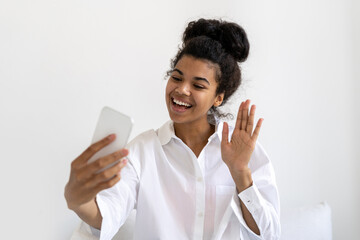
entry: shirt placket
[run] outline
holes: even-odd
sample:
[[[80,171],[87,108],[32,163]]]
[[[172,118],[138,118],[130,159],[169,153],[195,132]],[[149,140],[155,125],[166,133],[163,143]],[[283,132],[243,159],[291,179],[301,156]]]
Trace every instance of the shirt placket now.
[[[203,170],[205,155],[205,151],[202,151],[197,159],[195,159],[195,163],[196,185],[196,209],[195,224],[194,239],[203,239],[205,208],[205,184],[204,179]]]

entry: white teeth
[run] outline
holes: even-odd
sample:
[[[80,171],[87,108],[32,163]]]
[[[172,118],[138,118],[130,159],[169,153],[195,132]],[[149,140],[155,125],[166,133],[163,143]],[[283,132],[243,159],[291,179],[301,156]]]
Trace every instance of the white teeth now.
[[[190,107],[191,105],[180,101],[175,99],[173,99],[173,102],[177,104],[178,105],[187,106],[185,107]]]

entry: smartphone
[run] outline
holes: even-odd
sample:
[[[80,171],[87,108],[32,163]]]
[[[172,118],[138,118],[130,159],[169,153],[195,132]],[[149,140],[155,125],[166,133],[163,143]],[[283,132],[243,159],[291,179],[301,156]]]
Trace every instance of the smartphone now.
[[[95,154],[89,159],[88,164],[100,158],[110,154],[121,149],[125,147],[128,141],[131,131],[133,124],[133,120],[132,118],[109,107],[105,106],[101,111],[95,130],[92,140],[92,143],[98,142],[100,140],[111,134],[116,134],[116,138],[113,142],[106,146]],[[103,168],[100,172],[118,163],[117,161]]]

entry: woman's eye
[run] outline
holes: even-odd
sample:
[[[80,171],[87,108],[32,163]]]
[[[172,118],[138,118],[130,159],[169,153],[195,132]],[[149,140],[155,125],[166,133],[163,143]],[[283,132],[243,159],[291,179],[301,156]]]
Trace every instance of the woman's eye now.
[[[181,79],[177,77],[172,76],[172,79],[176,81],[181,81]]]
[[[201,85],[195,85],[194,84],[195,88],[201,89],[203,89],[205,88]]]

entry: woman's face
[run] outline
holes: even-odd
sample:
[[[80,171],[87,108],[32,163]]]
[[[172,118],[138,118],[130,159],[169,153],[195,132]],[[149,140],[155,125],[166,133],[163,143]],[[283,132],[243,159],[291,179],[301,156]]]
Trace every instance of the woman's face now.
[[[216,95],[216,90],[218,85],[216,81],[216,66],[208,61],[200,59],[198,59],[188,55],[184,55],[178,62],[172,72],[166,87],[166,102],[170,118],[176,123],[190,123],[207,119],[207,111],[213,106],[219,106],[223,99],[224,94]]]

